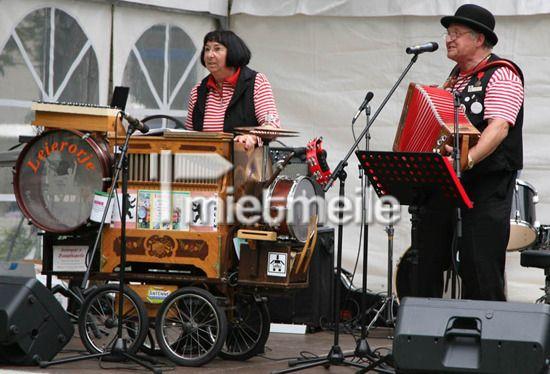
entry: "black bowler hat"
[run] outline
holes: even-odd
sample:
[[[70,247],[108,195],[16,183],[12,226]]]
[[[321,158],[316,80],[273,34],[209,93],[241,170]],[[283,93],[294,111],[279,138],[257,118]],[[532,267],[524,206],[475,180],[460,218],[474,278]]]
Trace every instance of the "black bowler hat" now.
[[[497,44],[498,38],[494,32],[495,22],[495,18],[491,12],[484,8],[474,4],[465,4],[458,8],[454,16],[446,16],[441,18],[441,24],[447,29],[451,23],[456,23],[465,25],[485,35],[488,40],[493,46]]]

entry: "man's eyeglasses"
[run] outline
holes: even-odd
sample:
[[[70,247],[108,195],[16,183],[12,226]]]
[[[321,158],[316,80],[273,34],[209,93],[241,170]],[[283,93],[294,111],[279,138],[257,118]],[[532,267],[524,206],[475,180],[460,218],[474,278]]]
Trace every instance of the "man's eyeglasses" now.
[[[472,31],[457,32],[453,31],[451,32],[446,32],[442,34],[443,39],[446,40],[452,41],[457,39],[468,33],[472,34]]]

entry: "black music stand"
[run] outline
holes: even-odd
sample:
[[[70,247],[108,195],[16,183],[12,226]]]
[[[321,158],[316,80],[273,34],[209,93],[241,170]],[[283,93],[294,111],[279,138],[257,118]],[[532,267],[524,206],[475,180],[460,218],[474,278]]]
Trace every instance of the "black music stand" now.
[[[439,202],[463,208],[472,208],[473,204],[467,195],[454,170],[449,160],[437,153],[390,152],[378,151],[356,151],[357,156],[371,183],[379,197],[391,195],[398,199],[402,205],[415,205],[422,204],[428,199],[434,199]]]
[[[472,208],[473,204],[467,195],[449,160],[437,153],[388,152],[376,151],[369,152],[365,151],[356,151],[357,156],[363,168],[378,196],[393,196],[403,205],[408,205],[411,216],[411,251],[413,258],[418,256],[418,233],[417,229],[419,222],[418,214],[419,208],[428,201],[463,208]],[[418,285],[418,274],[415,268],[412,278],[416,284],[410,285],[416,289]]]

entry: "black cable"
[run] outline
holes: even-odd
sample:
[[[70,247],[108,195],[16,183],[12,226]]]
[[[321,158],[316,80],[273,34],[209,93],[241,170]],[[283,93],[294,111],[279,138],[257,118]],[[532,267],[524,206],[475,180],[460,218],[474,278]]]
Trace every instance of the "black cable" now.
[[[152,115],[144,117],[141,121],[142,123],[146,123],[148,121],[156,119],[167,119],[173,121],[176,125],[175,124],[175,129],[185,129],[184,123],[178,119],[172,116],[164,114],[155,114],[157,115]]]
[[[257,357],[272,361],[278,362],[281,361],[286,361],[304,359],[319,358],[319,356],[311,352],[307,351],[301,351],[298,356],[287,357],[279,358],[274,358],[266,356],[265,354],[266,353],[257,355]],[[272,352],[272,349],[264,345],[264,349]]]

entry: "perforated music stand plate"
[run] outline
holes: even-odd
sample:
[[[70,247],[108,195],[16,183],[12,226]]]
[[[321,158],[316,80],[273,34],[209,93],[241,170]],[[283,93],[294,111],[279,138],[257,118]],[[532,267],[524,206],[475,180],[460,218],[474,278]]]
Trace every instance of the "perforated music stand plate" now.
[[[393,196],[403,205],[421,205],[429,201],[464,208],[472,208],[473,204],[459,180],[448,159],[437,153],[387,152],[377,151],[356,151],[357,156],[371,183],[378,196]]]

